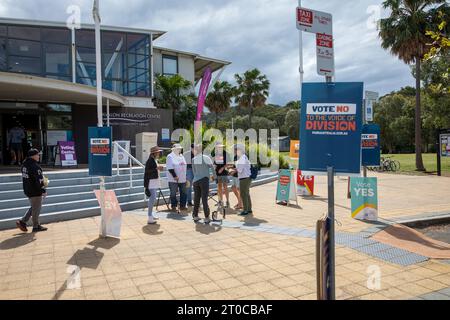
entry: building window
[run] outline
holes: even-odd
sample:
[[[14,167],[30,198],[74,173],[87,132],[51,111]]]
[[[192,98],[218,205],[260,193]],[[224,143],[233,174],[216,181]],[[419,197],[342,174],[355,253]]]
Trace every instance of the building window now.
[[[9,49],[9,54],[12,55],[22,56],[33,57],[40,57],[41,53],[41,43],[39,42],[23,40],[9,39],[8,43]]]
[[[50,130],[72,130],[72,116],[68,114],[60,114],[58,115],[47,115],[47,129]]]
[[[5,71],[7,68],[6,51],[6,39],[4,38],[0,38],[0,70]]]
[[[126,80],[126,68],[125,61],[126,57],[123,52],[116,52],[112,53],[108,53],[103,55],[104,72],[106,79],[113,79]]]
[[[126,35],[122,33],[116,32],[102,32],[101,37],[102,44],[102,48],[103,52],[109,52],[126,51]]]
[[[8,29],[8,37],[11,38],[22,39],[40,41],[41,39],[40,27],[35,27],[13,26],[9,26]]]
[[[128,34],[127,39],[127,49],[128,53],[149,56],[150,54],[150,39],[148,35],[136,34]]]
[[[70,47],[68,46],[56,44],[44,44],[45,71],[46,75],[50,74],[58,76],[70,76],[71,72],[70,55]]]
[[[71,105],[61,104],[47,104],[43,107],[46,111],[55,112],[64,112],[71,113],[72,111],[72,107]]]
[[[41,75],[41,59],[39,58],[29,57],[9,56],[9,66],[8,70],[12,72],[22,73],[36,75]]]
[[[162,59],[163,61],[163,66],[162,71],[164,76],[171,76],[177,74],[178,74],[178,58],[175,56],[163,55]]]
[[[66,44],[67,45],[71,44],[71,32],[67,29],[47,28],[43,28],[41,29],[42,35],[42,41],[48,43]]]
[[[7,27],[4,25],[0,25],[0,37],[6,37],[7,35]]]

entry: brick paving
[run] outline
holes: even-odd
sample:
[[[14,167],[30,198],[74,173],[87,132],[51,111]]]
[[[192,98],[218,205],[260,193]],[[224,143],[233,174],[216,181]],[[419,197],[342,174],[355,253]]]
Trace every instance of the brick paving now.
[[[316,220],[327,211],[325,178],[319,177],[316,184],[317,196],[309,199],[299,198],[299,208],[276,206],[275,199],[276,182],[251,189],[254,205],[255,217],[244,219],[233,214],[228,215],[225,224],[207,226],[177,219],[170,215],[154,226],[147,226],[144,210],[124,213],[121,239],[98,239],[99,217],[89,218],[50,224],[47,233],[24,234],[16,230],[0,231],[0,299],[283,299],[316,299],[315,262],[315,242],[312,236]],[[340,225],[336,225],[337,235],[351,235],[344,243],[337,240],[336,265],[337,299],[450,299],[450,265],[437,260],[431,260],[403,265],[369,255],[352,246],[352,236],[371,235],[362,231],[373,228],[372,224],[350,219],[350,202],[346,197],[347,180],[336,179],[336,217]],[[379,174],[380,217],[390,221],[406,216],[450,211],[450,178]],[[381,273],[381,288],[368,289],[368,279],[374,269]],[[80,268],[81,287],[74,288],[70,273],[75,271],[74,265]],[[267,232],[275,228],[277,232]]]

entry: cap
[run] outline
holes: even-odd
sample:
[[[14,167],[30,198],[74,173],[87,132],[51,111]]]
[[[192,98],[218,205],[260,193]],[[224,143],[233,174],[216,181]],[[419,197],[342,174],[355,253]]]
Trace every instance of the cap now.
[[[27,152],[27,156],[30,157],[34,156],[40,153],[39,150],[33,148],[31,149]]]

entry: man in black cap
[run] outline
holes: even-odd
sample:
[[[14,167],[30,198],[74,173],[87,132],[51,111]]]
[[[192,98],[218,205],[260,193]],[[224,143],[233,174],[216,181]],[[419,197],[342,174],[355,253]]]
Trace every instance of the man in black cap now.
[[[21,170],[23,183],[23,189],[25,194],[29,199],[31,206],[21,220],[16,221],[17,227],[24,232],[28,232],[27,225],[28,220],[32,217],[33,223],[33,227],[32,231],[35,232],[46,231],[47,229],[39,224],[39,217],[41,210],[43,198],[47,195],[45,188],[43,172],[38,163],[39,159],[39,151],[36,149],[30,149],[27,154],[27,158],[23,163]]]

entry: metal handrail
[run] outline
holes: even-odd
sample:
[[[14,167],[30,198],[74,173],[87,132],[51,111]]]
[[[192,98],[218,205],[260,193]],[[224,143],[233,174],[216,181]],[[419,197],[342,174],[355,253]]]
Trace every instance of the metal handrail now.
[[[145,165],[144,165],[138,160],[129,153],[131,152],[129,152],[121,146],[116,142],[117,141],[113,142],[116,147],[128,156],[129,160],[130,180],[130,188],[134,187],[133,186],[133,171],[132,173],[133,167],[133,162],[134,162],[139,166],[142,168],[145,168]],[[117,176],[120,176],[120,169],[118,155],[116,158]]]

